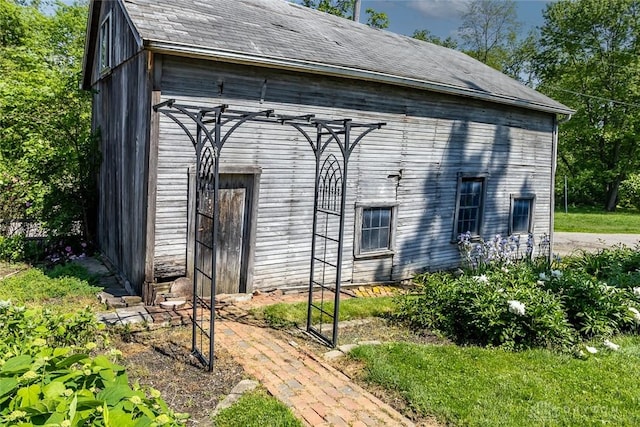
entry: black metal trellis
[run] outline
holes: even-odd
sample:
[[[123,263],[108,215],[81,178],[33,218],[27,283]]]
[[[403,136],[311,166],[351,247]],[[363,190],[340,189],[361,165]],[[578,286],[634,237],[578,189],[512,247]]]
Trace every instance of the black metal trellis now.
[[[225,143],[234,131],[245,122],[260,117],[271,117],[273,110],[250,112],[231,110],[225,105],[208,108],[176,104],[174,100],[169,100],[153,106],[154,111],[164,114],[178,124],[189,138],[194,146],[196,154],[196,190],[195,235],[192,329],[192,352],[210,371],[213,370],[215,317],[214,302],[216,291],[216,251],[218,235],[219,197],[219,167],[220,153]],[[175,114],[187,115],[196,125],[195,135]]]
[[[333,347],[337,342],[337,326],[341,277],[347,168],[350,155],[362,138],[371,131],[381,128],[386,123],[366,124],[355,124],[350,120],[316,120],[313,115],[299,116],[273,116],[273,110],[253,112],[230,110],[226,104],[213,107],[201,107],[178,104],[172,99],[153,106],[154,111],[164,114],[181,127],[194,146],[196,153],[196,204],[192,332],[192,352],[209,370],[213,370],[215,317],[214,302],[216,287],[216,250],[218,237],[219,197],[219,173],[220,153],[225,143],[234,131],[245,122],[252,120],[291,125],[307,139],[315,155],[316,165],[314,210],[308,308],[307,331]],[[197,125],[195,135],[176,115],[186,116]],[[326,149],[333,141],[337,146],[342,157],[341,161],[332,153],[325,154]],[[332,326],[331,338],[323,332],[325,319],[331,320]],[[355,128],[365,128],[358,137],[351,143],[351,131]],[[315,140],[306,132],[305,127],[313,127],[316,131]],[[333,310],[328,309],[329,298],[324,298],[328,294],[333,294]],[[317,328],[311,324],[317,311],[320,324]]]
[[[353,123],[351,119],[339,120],[328,120],[312,119],[308,125],[316,127],[316,135],[315,142],[303,128],[304,124],[294,121],[288,122],[306,137],[315,154],[316,166],[315,191],[308,304],[307,317],[307,331],[332,347],[337,344],[343,249],[348,165],[351,154],[358,144],[367,134],[376,129],[380,129],[386,123],[361,124]],[[327,149],[332,143],[336,145],[342,158],[338,159],[333,153],[327,153]],[[359,135],[351,141],[353,129],[361,129]],[[329,323],[331,335],[325,332]]]

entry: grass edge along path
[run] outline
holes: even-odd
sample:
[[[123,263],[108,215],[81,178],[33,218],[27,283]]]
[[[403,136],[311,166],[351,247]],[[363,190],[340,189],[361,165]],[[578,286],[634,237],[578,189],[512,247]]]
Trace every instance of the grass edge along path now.
[[[603,350],[585,360],[540,349],[517,352],[475,347],[441,346],[428,346],[405,343],[395,343],[378,346],[361,346],[349,353],[352,359],[364,364],[363,380],[400,394],[405,400],[409,409],[423,416],[434,416],[441,422],[453,425],[478,426],[569,425],[602,425],[633,426],[640,425],[640,384],[636,381],[640,376],[640,336],[615,338],[622,348],[617,352]]]
[[[277,426],[282,427],[301,427],[304,425],[293,414],[290,409],[276,398],[268,394],[267,390],[261,389],[244,394],[237,402],[230,407],[222,410],[213,420],[216,427],[233,427],[237,426],[250,427]]]

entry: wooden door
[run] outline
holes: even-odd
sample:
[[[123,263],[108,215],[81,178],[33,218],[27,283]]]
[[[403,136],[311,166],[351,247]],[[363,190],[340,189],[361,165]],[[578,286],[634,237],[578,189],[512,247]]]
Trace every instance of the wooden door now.
[[[218,242],[216,253],[217,262],[216,275],[216,294],[227,293],[242,293],[247,292],[250,277],[249,270],[253,255],[251,246],[252,224],[255,214],[256,174],[220,173],[219,202]],[[198,293],[206,298],[210,296],[208,279],[212,274],[212,240],[213,191],[200,194],[200,209],[205,215],[200,215],[197,221],[199,225],[196,231],[196,204],[195,173],[191,171],[189,180],[190,190],[189,194],[191,211],[188,217],[187,276],[193,280],[196,270],[201,269],[202,273],[198,278]],[[196,245],[197,240],[205,244]]]
[[[234,188],[224,189],[220,188],[219,193],[219,212],[217,256],[216,294],[240,293],[242,260],[244,235],[246,188]]]

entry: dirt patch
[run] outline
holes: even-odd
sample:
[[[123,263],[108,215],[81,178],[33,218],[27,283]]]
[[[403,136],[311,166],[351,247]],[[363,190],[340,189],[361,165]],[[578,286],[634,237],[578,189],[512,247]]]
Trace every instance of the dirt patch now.
[[[215,353],[214,372],[207,372],[191,354],[190,348],[191,338],[191,327],[174,327],[150,331],[136,332],[124,334],[114,340],[114,346],[123,353],[123,365],[125,365],[131,382],[137,381],[142,385],[158,389],[169,406],[177,412],[186,412],[192,415],[186,425],[211,425],[211,415],[216,406],[240,380],[247,378],[239,364],[235,362],[231,356],[222,349],[217,349]]]
[[[11,264],[0,262],[0,280],[13,276],[17,274],[22,271],[28,268],[24,265]]]

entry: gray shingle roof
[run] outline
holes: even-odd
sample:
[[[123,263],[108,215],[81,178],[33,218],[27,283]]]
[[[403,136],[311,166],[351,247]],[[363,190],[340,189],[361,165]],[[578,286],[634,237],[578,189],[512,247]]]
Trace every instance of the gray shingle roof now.
[[[456,94],[539,110],[558,113],[572,113],[569,108],[460,52],[367,26],[280,0],[123,0],[126,9],[141,38],[150,49],[187,53],[196,52],[200,55],[272,66],[276,66],[397,84]]]

